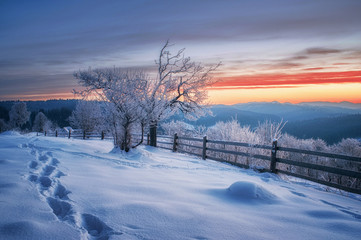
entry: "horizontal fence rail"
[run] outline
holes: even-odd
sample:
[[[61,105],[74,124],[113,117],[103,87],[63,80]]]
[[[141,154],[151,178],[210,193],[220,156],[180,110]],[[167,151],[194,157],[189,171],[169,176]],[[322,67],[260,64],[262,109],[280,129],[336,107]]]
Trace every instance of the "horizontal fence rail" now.
[[[37,135],[40,135],[56,137],[66,137],[70,139],[70,138],[87,139],[102,139],[100,140],[109,139],[113,139],[113,137],[107,135],[109,135],[110,134],[106,134],[105,131],[97,132],[87,132],[83,130],[79,129],[71,130],[65,130],[61,129],[63,130],[47,131],[42,132],[44,133],[37,133]]]

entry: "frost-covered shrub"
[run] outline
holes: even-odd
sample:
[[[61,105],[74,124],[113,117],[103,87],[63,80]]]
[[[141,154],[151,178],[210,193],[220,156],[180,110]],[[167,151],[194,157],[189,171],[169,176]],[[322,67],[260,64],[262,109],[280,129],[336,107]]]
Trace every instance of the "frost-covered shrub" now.
[[[355,139],[344,139],[340,142],[331,146],[327,145],[324,140],[318,139],[298,139],[292,136],[285,134],[279,144],[279,146],[292,148],[313,151],[320,152],[333,153],[357,157],[361,157],[361,149],[360,142]],[[339,159],[335,158],[318,156],[299,153],[287,152],[279,151],[277,155],[280,158],[290,159],[289,160],[302,162],[331,167],[353,171],[357,172],[361,171],[361,164],[358,162]],[[321,180],[338,184],[349,187],[361,188],[361,180],[323,171],[317,170],[310,168],[300,167],[283,164],[278,164],[279,168],[288,171]]]
[[[232,121],[224,122],[218,122],[207,130],[206,134],[209,139],[217,140],[232,141],[245,142],[255,144],[259,143],[259,139],[257,135],[252,131],[251,131],[249,126],[241,126],[237,120],[230,120]]]
[[[26,124],[29,121],[30,113],[27,109],[27,106],[25,102],[16,102],[12,107],[9,113],[9,115],[10,121],[9,119],[10,125],[14,128],[19,128]]]
[[[76,129],[81,129],[87,132],[91,132],[96,130],[100,130],[101,131],[103,119],[99,103],[94,101],[81,101],[77,103],[76,107],[69,118],[69,121],[72,127]]]
[[[258,127],[256,128],[255,132],[258,136],[262,144],[272,144],[272,141],[281,139],[282,135],[282,130],[285,125],[288,122],[284,122],[282,121],[278,123],[269,121],[270,120],[267,120],[262,123],[259,123]]]
[[[202,143],[198,141],[193,141],[186,139],[184,139],[184,137],[189,138],[202,138],[204,135],[206,128],[203,126],[198,126],[196,127],[192,125],[182,121],[173,121],[161,124],[161,128],[163,129],[165,135],[167,135],[173,137],[176,133],[178,137],[177,143],[178,141],[178,146],[177,146],[179,151],[185,151],[190,152],[196,154],[201,154],[201,150],[196,146],[200,147],[201,147]],[[165,141],[170,143],[174,140],[172,139],[162,138],[161,142]],[[163,147],[171,148],[169,144],[165,144],[163,143]],[[189,147],[191,146],[195,146],[196,147]],[[186,145],[190,145],[190,146],[186,146]]]
[[[33,131],[40,132],[47,131],[51,128],[52,124],[50,120],[43,114],[45,113],[39,112],[35,117],[33,125]]]
[[[346,139],[342,139],[339,143],[335,144],[330,148],[332,148],[334,152],[341,154],[349,155],[357,157],[361,157],[361,144],[359,141],[355,139],[348,138]]]
[[[350,155],[352,156],[361,158],[361,144],[358,140],[349,138],[345,139],[343,139],[338,143],[331,146],[332,151],[338,154],[346,155]],[[350,161],[344,161],[340,160],[342,161],[337,161],[337,167],[357,172],[361,172],[361,164],[360,162]],[[342,185],[346,184],[353,187],[361,188],[361,181],[360,179],[343,177],[342,180]]]
[[[249,126],[241,126],[237,120],[232,120],[227,122],[219,122],[214,125],[207,130],[206,135],[209,140],[217,140],[237,142],[246,143],[251,145],[249,147],[235,146],[224,144],[218,144],[212,143],[208,144],[209,148],[220,149],[231,151],[242,152],[252,156],[242,156],[231,154],[212,151],[209,152],[209,155],[214,157],[232,162],[238,163],[253,167],[265,167],[265,161],[251,157],[256,154],[264,154],[264,150],[259,148],[253,148],[252,145],[260,144],[260,138],[255,132],[251,130]]]
[[[182,121],[174,121],[173,119],[173,121],[161,124],[161,128],[163,129],[165,134],[171,136],[177,133],[178,136],[184,136],[193,137],[195,132],[195,128],[194,126]]]

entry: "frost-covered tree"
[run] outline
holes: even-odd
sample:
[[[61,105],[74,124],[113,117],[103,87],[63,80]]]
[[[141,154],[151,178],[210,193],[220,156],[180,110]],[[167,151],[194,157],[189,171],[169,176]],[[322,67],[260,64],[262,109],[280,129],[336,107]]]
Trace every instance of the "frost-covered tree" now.
[[[39,112],[35,117],[33,125],[33,131],[40,132],[46,131],[50,129],[52,125],[51,121],[46,117],[44,113],[40,112]]]
[[[81,129],[87,132],[91,132],[95,130],[101,130],[102,126],[103,119],[101,110],[100,105],[98,102],[94,101],[79,101],[76,106],[71,115],[69,118],[69,121],[72,127]]]
[[[190,58],[184,56],[184,48],[179,50],[173,55],[169,49],[171,46],[168,41],[161,49],[159,57],[156,62],[158,71],[158,76],[147,83],[146,89],[148,93],[144,102],[143,107],[147,115],[149,121],[150,135],[150,146],[156,146],[156,138],[158,122],[179,110],[184,113],[187,118],[196,118],[205,114],[204,105],[207,98],[207,88],[215,82],[210,74],[216,70],[219,64],[206,67],[200,63],[193,62]]]
[[[90,69],[86,71],[80,71],[74,74],[74,75],[85,89],[79,93],[86,97],[96,97],[104,102],[108,111],[107,117],[109,120],[116,146],[121,148],[122,150],[129,151],[131,142],[131,131],[134,124],[143,119],[145,114],[140,106],[142,101],[144,101],[145,89],[147,77],[142,70],[130,70],[119,68],[106,68],[104,69]]]
[[[203,105],[207,97],[207,93],[206,88],[214,82],[210,76],[211,72],[215,71],[218,65],[207,67],[191,61],[189,57],[184,57],[184,49],[180,50],[173,56],[168,49],[170,46],[168,41],[161,50],[159,58],[156,62],[159,75],[155,78],[151,78],[141,70],[129,70],[118,68],[90,69],[86,71],[80,71],[74,74],[81,86],[85,87],[85,90],[78,92],[84,96],[96,96],[108,104],[108,109],[113,109],[113,112],[109,115],[115,135],[116,145],[125,150],[129,150],[131,139],[131,132],[135,125],[141,126],[142,133],[146,125],[150,127],[151,145],[156,146],[156,133],[158,122],[178,110],[182,111],[189,117],[195,117],[204,114]]]
[[[25,124],[29,121],[30,113],[27,109],[27,106],[25,102],[16,102],[12,107],[9,113],[9,115],[10,121],[9,119],[10,125],[14,128],[19,128]]]

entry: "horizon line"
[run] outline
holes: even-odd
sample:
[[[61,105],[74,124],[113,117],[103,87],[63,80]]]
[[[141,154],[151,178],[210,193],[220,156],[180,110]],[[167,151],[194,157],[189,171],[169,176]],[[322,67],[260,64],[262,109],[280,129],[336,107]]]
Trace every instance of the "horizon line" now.
[[[207,105],[212,105],[210,106],[219,105],[234,105],[238,104],[257,103],[272,103],[289,104],[293,104],[312,103],[334,103],[339,104],[344,103],[357,104],[361,104],[361,100],[360,102],[349,101],[345,100],[341,101],[302,101],[296,102],[284,101],[280,101],[274,100],[272,101],[257,101],[239,102],[230,104],[218,103],[204,104]],[[30,99],[24,99],[4,100],[0,100],[0,102],[37,102],[44,101],[42,102],[49,101],[59,101],[64,100],[62,101],[75,100],[91,101],[79,98],[55,98],[53,99],[34,99],[36,100]]]

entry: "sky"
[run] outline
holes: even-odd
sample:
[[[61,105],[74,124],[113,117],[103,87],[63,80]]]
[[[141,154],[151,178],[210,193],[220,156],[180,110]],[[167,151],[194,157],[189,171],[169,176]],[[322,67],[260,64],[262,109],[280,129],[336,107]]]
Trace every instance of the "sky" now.
[[[121,1],[73,0],[52,1],[40,0],[0,0],[0,100],[37,100],[67,98],[73,98],[72,89],[80,88],[72,73],[81,69],[101,67],[134,67],[154,71],[156,67],[155,62],[161,48],[167,40],[174,44],[173,49],[186,48],[185,54],[195,61],[206,65],[223,63],[213,75],[219,81],[208,90],[210,104],[231,104],[258,101],[300,102],[321,101],[361,103],[361,0],[355,0],[259,0],[225,1],[205,0],[159,1],[147,0]]]

